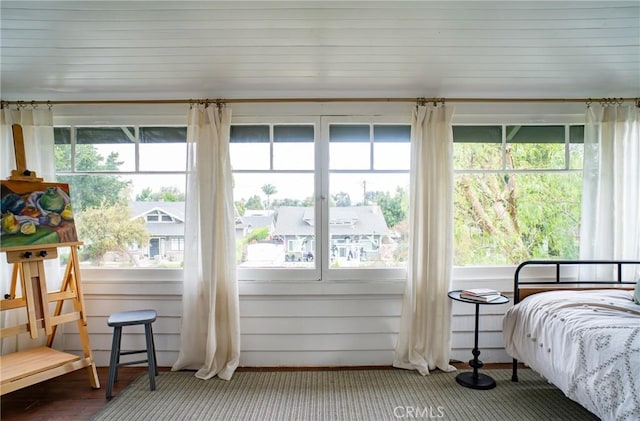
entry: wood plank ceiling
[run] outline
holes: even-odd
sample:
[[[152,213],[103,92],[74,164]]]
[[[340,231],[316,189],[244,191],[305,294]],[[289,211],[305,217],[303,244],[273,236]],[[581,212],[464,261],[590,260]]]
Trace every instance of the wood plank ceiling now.
[[[1,1],[1,100],[56,100],[334,97],[432,97],[539,98],[640,97],[640,1],[515,1],[489,2],[305,1],[285,2],[263,1],[193,2],[171,1]]]

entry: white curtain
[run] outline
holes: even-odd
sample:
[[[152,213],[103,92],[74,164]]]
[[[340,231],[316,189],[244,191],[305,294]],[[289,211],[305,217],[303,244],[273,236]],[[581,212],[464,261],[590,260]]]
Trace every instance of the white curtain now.
[[[584,149],[583,188],[580,251],[580,259],[640,259],[640,108],[626,105],[607,105],[600,107],[588,107],[586,114]],[[611,277],[611,269],[601,268],[594,274],[593,269],[581,269],[580,276],[585,279],[592,277]]]
[[[444,105],[439,107],[418,106],[413,112],[411,142],[410,212],[408,277],[404,295],[399,334],[396,345],[394,367],[417,370],[423,375],[436,368],[445,371],[456,370],[449,364],[451,329],[451,302],[447,295],[451,284],[453,248],[453,140],[451,120],[455,109]]]
[[[226,108],[193,106],[189,111],[187,133],[188,150],[185,222],[185,233],[183,305],[180,352],[172,370],[195,369],[197,378],[208,379],[216,376],[229,381],[238,365],[240,353],[239,304],[236,269],[236,251],[233,195],[229,145],[231,110]]]
[[[5,107],[0,115],[0,178],[7,179],[16,168],[12,129],[12,124],[18,124],[22,126],[27,169],[34,171],[39,178],[43,178],[45,182],[55,180],[53,114],[51,109],[29,109],[25,108],[13,109]],[[42,332],[39,338],[32,340],[27,334],[16,337],[9,337],[2,339],[2,354],[19,351],[18,350],[44,344],[46,337]],[[45,260],[45,272],[49,290],[56,290],[60,288],[61,276],[58,259]],[[6,262],[6,257],[3,252],[0,256],[0,286],[2,295],[9,292],[11,281],[11,272],[12,266]],[[26,321],[26,312],[23,310],[3,311],[0,319],[3,326],[11,326],[17,323]],[[62,333],[58,332],[54,346],[60,345]]]

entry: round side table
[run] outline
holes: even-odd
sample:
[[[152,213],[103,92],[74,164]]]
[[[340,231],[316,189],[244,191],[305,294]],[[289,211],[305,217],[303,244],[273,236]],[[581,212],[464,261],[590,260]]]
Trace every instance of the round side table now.
[[[480,305],[497,305],[509,303],[509,298],[501,294],[499,298],[487,302],[474,300],[461,297],[461,290],[455,290],[448,293],[449,298],[465,303],[475,304],[475,332],[474,347],[472,351],[474,358],[469,361],[469,365],[473,368],[473,372],[465,372],[457,375],[456,380],[460,385],[474,389],[488,390],[494,388],[496,384],[495,380],[491,377],[487,375],[479,373],[478,369],[482,367],[483,363],[478,358],[480,351],[478,347],[479,317],[479,311]]]

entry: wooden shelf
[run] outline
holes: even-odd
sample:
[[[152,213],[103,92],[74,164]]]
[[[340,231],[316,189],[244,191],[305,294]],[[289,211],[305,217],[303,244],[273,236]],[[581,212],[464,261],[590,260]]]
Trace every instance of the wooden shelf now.
[[[76,355],[63,352],[47,347],[39,347],[0,356],[0,395],[2,395],[39,382],[86,367],[90,366],[92,362],[87,358],[82,358]]]

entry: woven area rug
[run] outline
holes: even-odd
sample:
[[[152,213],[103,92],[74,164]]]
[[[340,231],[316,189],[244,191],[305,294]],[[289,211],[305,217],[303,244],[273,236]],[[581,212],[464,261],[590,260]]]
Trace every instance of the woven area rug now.
[[[473,390],[456,384],[455,377],[459,372],[447,373],[436,371],[424,377],[415,372],[397,369],[376,369],[372,370],[285,371],[238,371],[229,382],[216,378],[205,381],[196,378],[193,372],[161,372],[157,380],[157,390],[151,393],[147,376],[143,375],[122,391],[91,419],[95,420],[278,420],[406,420],[410,419],[473,420],[595,420],[599,419],[578,404],[565,397],[562,392],[529,369],[519,370],[519,383],[510,382],[511,370],[481,370],[496,379],[497,387],[491,390]]]

